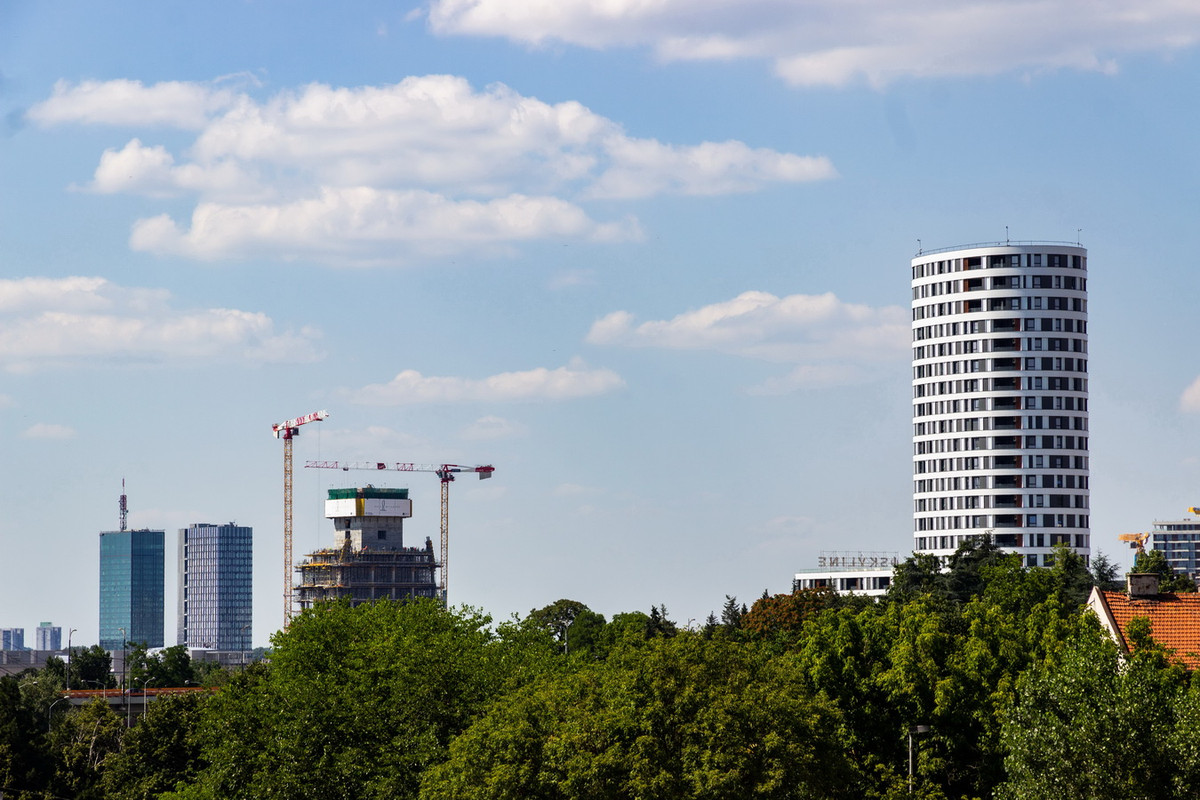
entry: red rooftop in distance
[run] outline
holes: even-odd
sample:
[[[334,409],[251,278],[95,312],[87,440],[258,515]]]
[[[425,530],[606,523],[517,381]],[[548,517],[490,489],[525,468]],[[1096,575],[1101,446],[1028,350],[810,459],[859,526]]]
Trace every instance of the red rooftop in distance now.
[[[1128,578],[1129,593],[1103,591],[1093,587],[1088,604],[1111,636],[1125,654],[1131,650],[1127,635],[1129,622],[1136,617],[1149,618],[1152,637],[1156,643],[1171,651],[1173,659],[1190,669],[1200,668],[1200,594],[1158,593],[1158,575],[1131,574]]]

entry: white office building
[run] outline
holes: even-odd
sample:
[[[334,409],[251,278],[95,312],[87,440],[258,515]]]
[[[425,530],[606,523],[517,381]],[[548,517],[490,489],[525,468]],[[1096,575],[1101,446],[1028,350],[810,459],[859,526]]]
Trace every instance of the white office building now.
[[[1052,546],[1062,542],[1088,558],[1090,552],[1088,422],[1087,252],[1078,245],[1053,242],[1004,242],[922,252],[912,260],[913,430],[913,550],[946,557],[967,537],[988,533],[1006,550],[1020,553],[1028,567],[1052,564]]]

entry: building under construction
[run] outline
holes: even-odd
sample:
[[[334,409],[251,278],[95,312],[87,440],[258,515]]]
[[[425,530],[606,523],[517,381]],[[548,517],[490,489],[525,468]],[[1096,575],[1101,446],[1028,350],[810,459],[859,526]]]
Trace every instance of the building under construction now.
[[[405,547],[403,539],[403,521],[411,516],[411,503],[407,489],[385,489],[368,486],[360,488],[330,489],[326,500],[325,517],[334,521],[334,547],[310,553],[297,568],[301,578],[295,592],[301,609],[311,608],[314,603],[346,597],[355,605],[383,598],[398,600],[416,597],[437,598],[439,594],[434,572],[438,568],[431,539],[426,537],[423,548]]]

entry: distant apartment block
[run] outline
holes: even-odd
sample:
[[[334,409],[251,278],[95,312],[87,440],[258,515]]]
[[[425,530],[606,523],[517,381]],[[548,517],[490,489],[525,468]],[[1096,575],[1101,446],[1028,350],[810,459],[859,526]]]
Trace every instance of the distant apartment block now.
[[[1149,548],[1162,551],[1176,574],[1186,574],[1194,579],[1200,576],[1200,562],[1197,557],[1200,552],[1200,520],[1189,518],[1179,520],[1167,521],[1155,521],[1151,532]]]
[[[0,650],[9,651],[25,650],[24,641],[24,628],[6,628],[0,630]]]
[[[199,523],[178,531],[177,643],[193,648],[206,648],[224,651],[251,650],[253,528],[230,523],[222,525]]]
[[[118,652],[128,643],[142,643],[149,647],[164,647],[164,530],[143,530],[100,532],[99,636],[101,648]]]
[[[43,651],[56,651],[61,649],[62,645],[62,629],[58,626],[53,626],[51,622],[42,622],[35,631],[36,650]]]

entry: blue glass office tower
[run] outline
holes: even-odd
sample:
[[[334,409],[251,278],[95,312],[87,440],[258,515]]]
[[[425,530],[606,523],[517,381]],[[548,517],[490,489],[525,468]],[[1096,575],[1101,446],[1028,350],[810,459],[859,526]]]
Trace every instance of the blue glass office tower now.
[[[164,531],[156,530],[100,532],[99,638],[101,647],[110,651],[122,649],[123,643],[143,643],[149,647],[164,647]]]
[[[201,523],[179,530],[178,563],[177,644],[221,650],[251,650],[252,591],[252,528],[234,524],[216,525]]]

